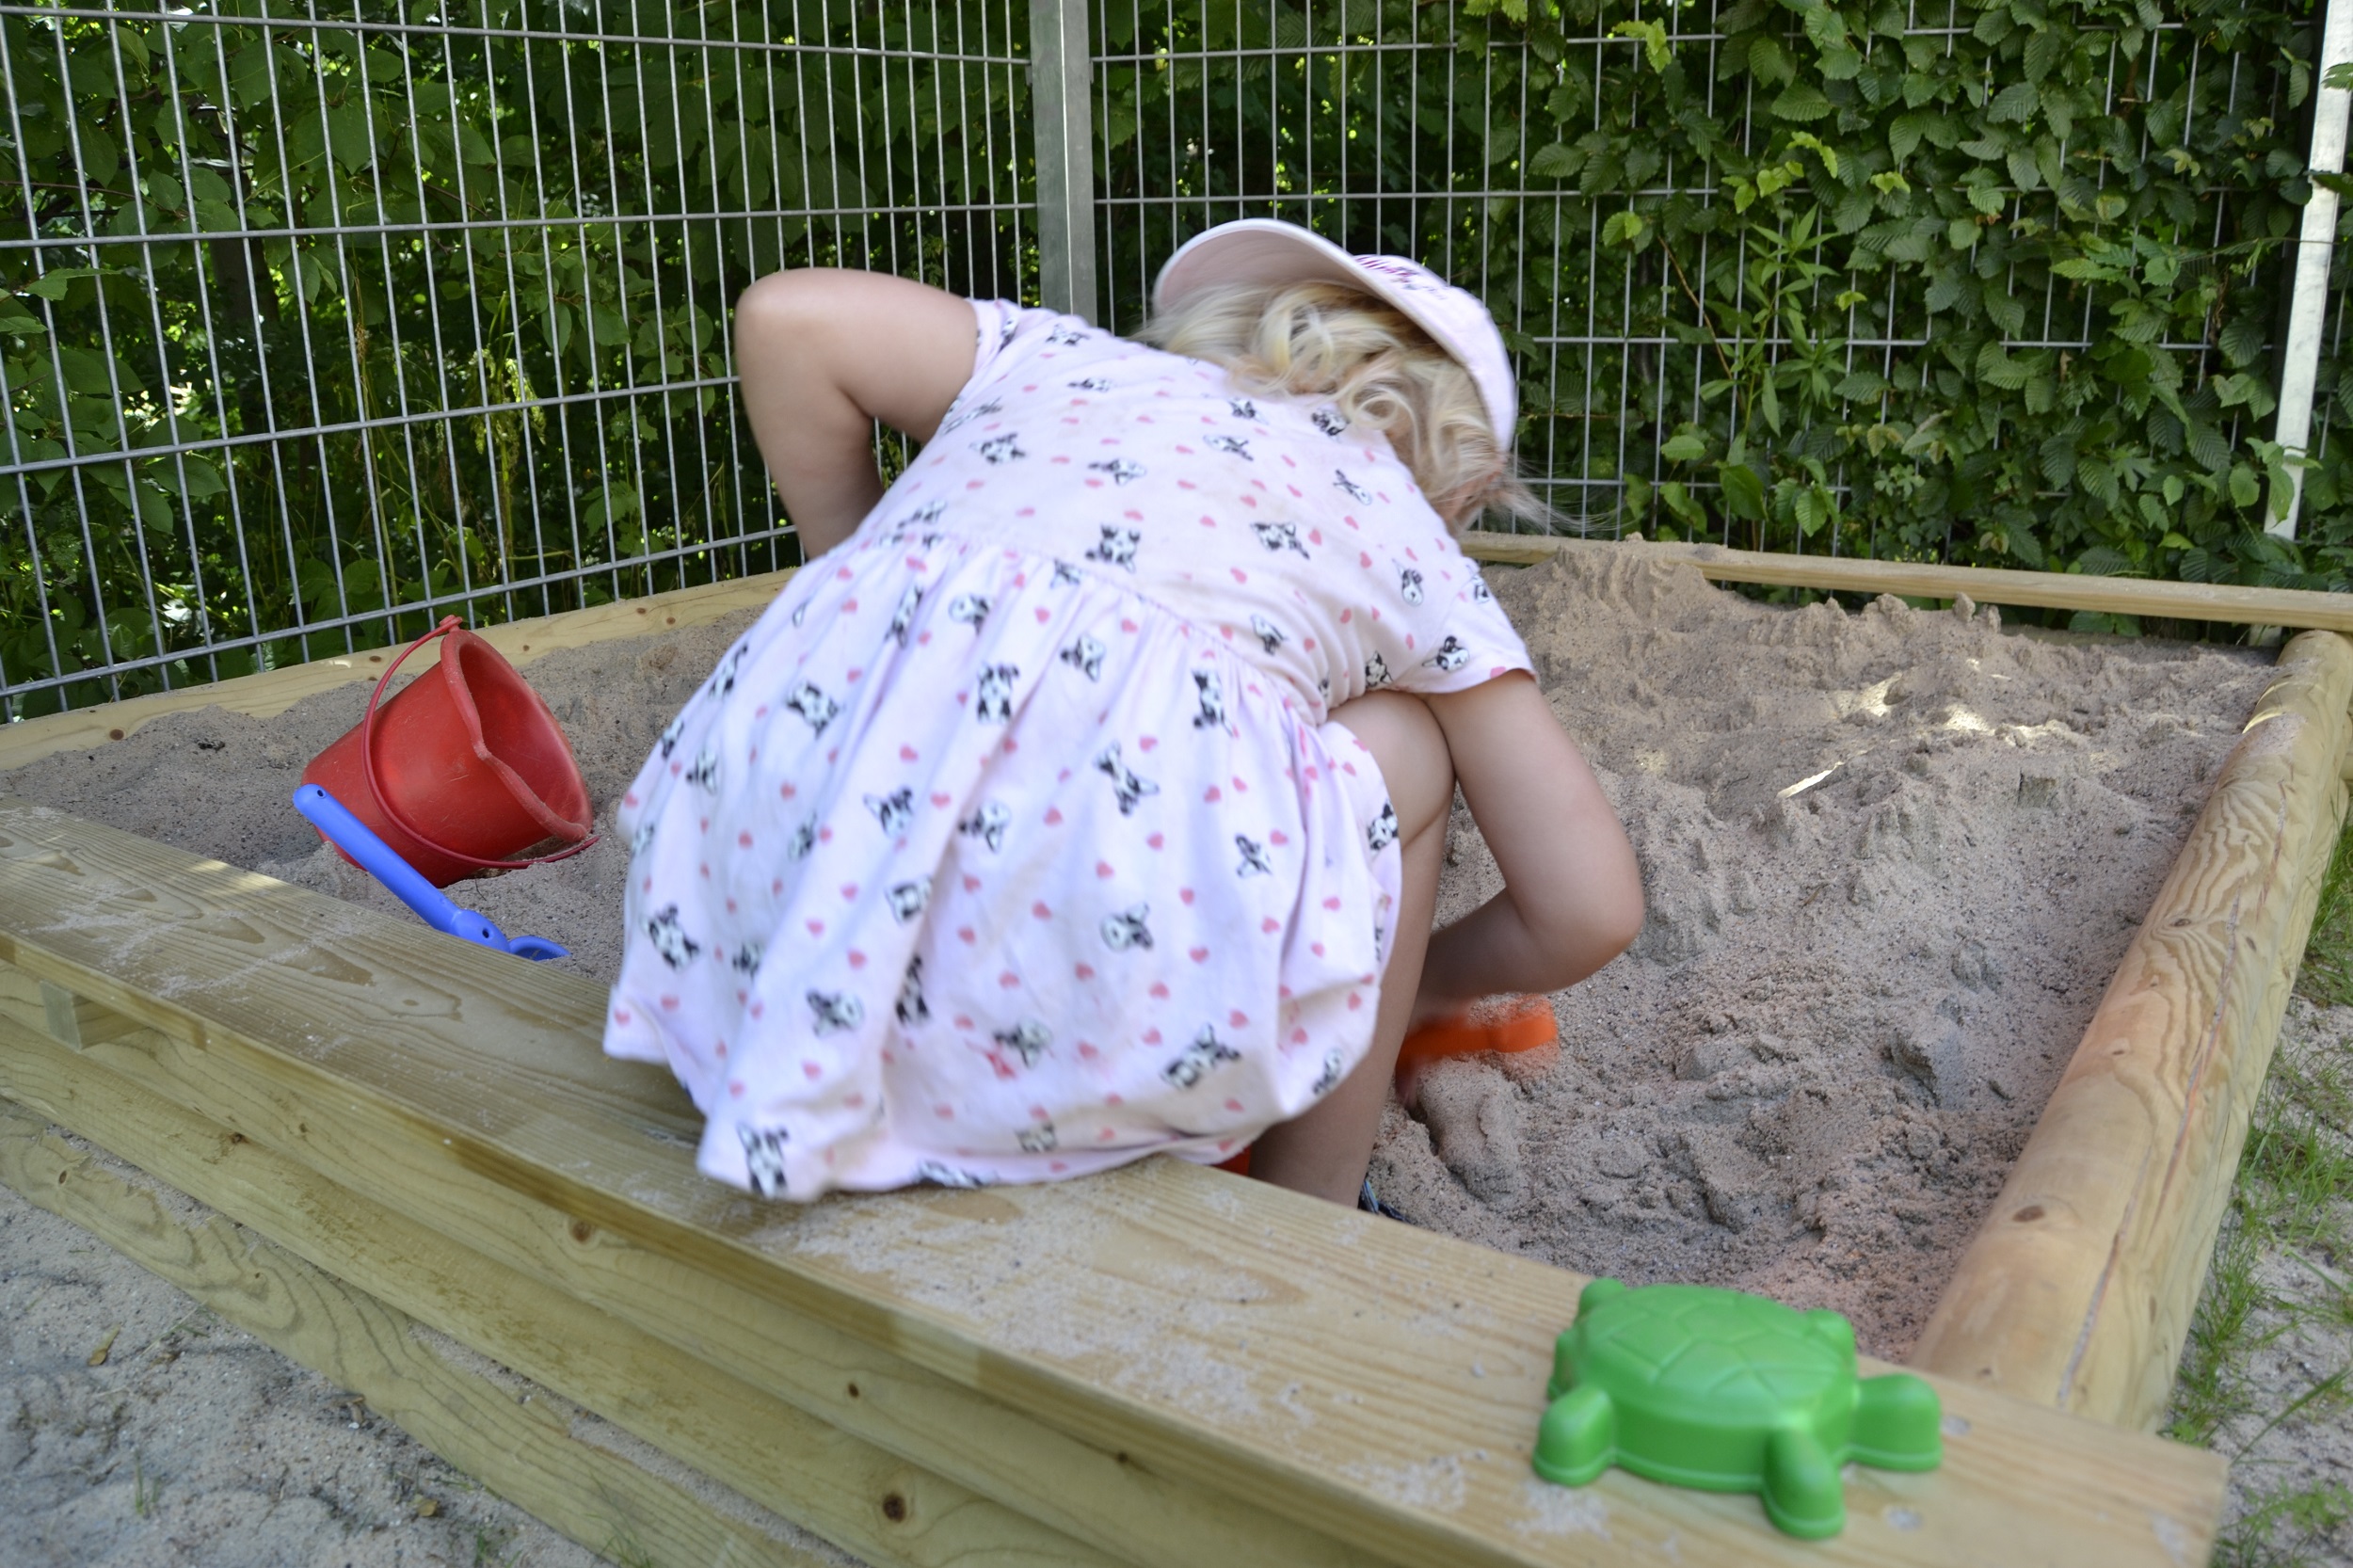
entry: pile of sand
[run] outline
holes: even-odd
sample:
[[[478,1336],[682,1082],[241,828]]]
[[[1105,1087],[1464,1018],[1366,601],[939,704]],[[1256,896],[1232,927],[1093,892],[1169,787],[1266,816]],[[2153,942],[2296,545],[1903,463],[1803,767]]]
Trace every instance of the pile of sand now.
[[[1557,1001],[1564,1048],[1534,1058],[1448,1064],[1429,1077],[1417,1115],[1393,1108],[1375,1158],[1375,1185],[1415,1222],[1591,1272],[1730,1284],[1849,1313],[1866,1350],[1900,1356],[2018,1150],[2268,674],[2266,657],[2201,645],[2041,640],[2001,632],[1992,613],[1766,607],[1712,588],[1686,568],[1578,554],[1492,579],[1530,646],[1556,712],[1596,766],[1641,854],[1651,917],[1633,952]],[[366,690],[355,685],[259,722],[211,710],[156,722],[95,753],[68,753],[0,777],[1,791],[395,912],[390,897],[331,856],[286,804],[303,763],[358,719]],[[574,741],[605,831],[614,802],[664,726],[749,617],[548,656],[527,669]],[[565,863],[452,888],[511,934],[538,933],[572,947],[568,968],[604,978],[616,968],[624,854],[616,842]],[[1475,826],[1458,810],[1440,918],[1459,917],[1500,886]]]

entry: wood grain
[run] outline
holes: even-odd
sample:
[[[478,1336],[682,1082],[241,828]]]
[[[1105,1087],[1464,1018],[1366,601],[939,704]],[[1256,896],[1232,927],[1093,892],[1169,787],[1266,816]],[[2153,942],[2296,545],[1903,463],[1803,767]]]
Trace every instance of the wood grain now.
[[[2297,636],[2281,654],[2280,678],[2261,701],[1988,1219],[1963,1257],[1912,1357],[1915,1366],[2104,1420],[2150,1428],[2162,1417],[2327,867],[2347,813],[2342,772],[2353,690],[2353,645],[2331,632]]]
[[[1080,1183],[766,1206],[699,1178],[691,1164],[697,1122],[666,1075],[597,1055],[602,997],[590,985],[407,924],[35,808],[0,803],[0,959],[149,1026],[84,1053],[246,1136],[932,1469],[1093,1544],[1174,1564],[1383,1560],[1427,1565],[1590,1562],[2175,1563],[2201,1559],[2212,1538],[2223,1468],[2216,1457],[1945,1384],[1953,1432],[1944,1469],[1923,1477],[1858,1472],[1847,1532],[1832,1544],[1795,1544],[1766,1528],[1753,1499],[1672,1492],[1614,1473],[1581,1493],[1544,1487],[1525,1468],[1554,1336],[1571,1316],[1578,1276],[1176,1162],[1157,1161]],[[765,1338],[907,1363],[909,1407],[956,1390],[982,1419],[953,1425],[937,1404],[894,1426]]]
[[[1467,554],[1497,564],[1532,565],[1569,552],[1607,552],[1690,564],[1710,580],[1949,600],[1964,595],[1977,602],[2192,620],[2353,632],[2353,594],[2171,582],[1735,550],[1709,544],[1629,542],[1473,532],[1463,540]]]
[[[594,1552],[669,1568],[704,1568],[712,1563],[815,1568],[828,1560],[751,1507],[725,1508],[601,1447],[576,1437],[560,1400],[519,1400],[504,1387],[440,1352],[405,1315],[216,1214],[183,1220],[148,1190],[126,1182],[46,1130],[40,1120],[0,1099],[0,1181],[36,1206],[78,1224],[280,1352],[364,1397],[371,1408],[499,1494]]]
[[[1042,1568],[1116,1568],[1113,1560],[861,1441],[563,1292],[523,1275],[67,1049],[38,1037],[11,1009],[0,1009],[0,1075],[9,1099],[104,1148],[343,1281],[553,1390],[707,1476],[881,1568],[955,1568],[977,1563],[1016,1563]]]
[[[98,749],[165,715],[213,707],[253,717],[269,717],[310,696],[361,680],[376,680],[399,648],[363,650],[230,680],[0,726],[0,774],[59,752]],[[790,569],[477,629],[479,635],[519,667],[561,649],[706,623],[770,601],[793,574]],[[438,664],[440,642],[423,648],[401,667],[403,680]]]

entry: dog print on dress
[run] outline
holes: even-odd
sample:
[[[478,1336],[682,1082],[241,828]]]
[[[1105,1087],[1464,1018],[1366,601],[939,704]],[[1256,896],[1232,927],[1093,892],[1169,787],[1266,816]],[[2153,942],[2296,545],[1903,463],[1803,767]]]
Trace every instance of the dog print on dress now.
[[[1376,690],[1390,684],[1392,677],[1381,653],[1377,649],[1366,662],[1364,672],[1365,686],[1368,691]]]
[[[1009,662],[984,666],[979,675],[975,693],[974,714],[976,720],[984,723],[1007,723],[1012,715],[1012,699],[1019,676],[1018,667]]]
[[[1124,487],[1144,477],[1147,472],[1144,465],[1130,458],[1119,457],[1112,459],[1091,462],[1086,465],[1090,471],[1102,472],[1111,478],[1115,486]]]
[[[902,1027],[910,1028],[927,1022],[931,1016],[923,994],[921,977],[922,959],[920,953],[910,959],[894,1008],[894,1015]]]
[[[1032,1018],[1021,1020],[1013,1027],[993,1032],[992,1037],[1000,1048],[1018,1056],[1024,1067],[1034,1067],[1053,1038],[1050,1030],[1042,1022]]]
[[[840,711],[838,703],[813,684],[804,681],[794,687],[785,699],[785,706],[798,714],[808,724],[813,734],[822,734]]]
[[[974,443],[973,450],[993,466],[1024,459],[1028,455],[1018,444],[1018,434],[1009,433]]]
[[[788,840],[785,852],[788,858],[796,861],[804,859],[811,853],[818,840],[818,823],[813,815],[802,822]]]
[[[685,783],[715,794],[720,786],[721,765],[716,744],[707,744],[697,754],[692,765],[684,774]]]
[[[969,818],[957,823],[958,831],[966,836],[979,838],[991,852],[1000,851],[1006,830],[1013,819],[1009,808],[996,801],[984,802]]]
[[[810,1012],[812,1032],[821,1035],[855,1030],[863,1020],[864,1007],[856,996],[840,992],[826,992],[812,988],[806,992],[805,999]]]
[[[1222,435],[1213,435],[1205,439],[1207,444],[1213,450],[1238,456],[1246,462],[1255,461],[1251,454],[1247,439]]]
[[[1455,671],[1467,664],[1471,656],[1470,649],[1452,634],[1449,634],[1426,663],[1442,671]]]
[[[764,953],[763,944],[756,940],[742,940],[729,959],[730,968],[748,981],[756,977],[760,968]]]
[[[1366,828],[1369,852],[1377,854],[1398,839],[1401,824],[1391,803],[1385,801],[1379,814]]]
[[[1058,1137],[1053,1124],[1049,1121],[1032,1128],[1020,1129],[1016,1134],[1018,1145],[1023,1152],[1032,1154],[1052,1153],[1058,1146]]]
[[[1137,775],[1123,762],[1120,743],[1113,742],[1097,755],[1094,766],[1112,780],[1118,808],[1123,816],[1132,815],[1137,806],[1145,798],[1160,793],[1159,784]]]
[[[940,425],[935,437],[947,435],[975,420],[993,416],[1002,411],[1002,399],[992,397],[976,404],[970,408],[952,410]]]
[[[1327,404],[1313,409],[1309,417],[1314,427],[1328,438],[1336,440],[1341,438],[1351,424],[1336,406]]]
[[[1356,483],[1342,470],[1335,470],[1334,485],[1359,504],[1369,504],[1372,499],[1372,493]]]
[[[1288,639],[1284,632],[1262,615],[1254,613],[1249,619],[1253,632],[1258,637],[1264,652],[1271,654],[1276,651]]]
[[[1113,390],[1114,383],[1108,377],[1100,376],[1090,376],[1068,381],[1065,385],[1070,389],[1096,393],[1106,392]]]
[[[886,633],[903,649],[906,647],[908,635],[923,596],[920,587],[910,585],[901,595]]]
[[[645,929],[648,938],[660,957],[673,969],[682,968],[700,952],[700,944],[688,936],[680,923],[679,905],[671,903],[647,921]]]
[[[715,671],[710,689],[720,696],[728,696],[733,691],[739,670],[749,650],[749,645],[741,643],[733,648]]]
[[[895,839],[904,835],[913,821],[913,792],[911,788],[903,787],[886,796],[865,795],[862,799],[866,808],[874,816],[885,837]]]
[[[688,714],[682,710],[663,731],[658,743],[659,755],[665,760],[672,755],[685,729]]]
[[[1219,675],[1213,670],[1196,669],[1193,672],[1198,709],[1192,721],[1194,728],[1225,728],[1227,722]]]
[[[1141,539],[1140,531],[1133,529],[1123,529],[1108,523],[1100,526],[1100,540],[1083,552],[1084,558],[1121,568],[1131,572],[1135,570],[1136,551]]]
[[[1418,605],[1423,602],[1424,587],[1424,578],[1419,571],[1407,567],[1400,571],[1400,595],[1408,605]]]
[[[739,1123],[736,1128],[744,1156],[747,1176],[753,1192],[761,1197],[779,1196],[784,1189],[784,1147],[790,1138],[784,1128],[757,1128]]]
[[[1338,1050],[1330,1050],[1325,1053],[1321,1072],[1311,1086],[1310,1093],[1320,1098],[1327,1095],[1345,1076],[1344,1060]]]
[[[1099,681],[1103,661],[1108,650],[1105,645],[1091,635],[1081,634],[1071,644],[1064,648],[1057,657],[1081,673],[1091,681]]]
[[[1266,856],[1264,845],[1244,834],[1237,833],[1232,837],[1241,858],[1237,871],[1237,876],[1272,875],[1273,869]]]
[[[904,924],[917,918],[928,904],[932,885],[932,876],[927,875],[896,884],[889,888],[886,895],[888,904],[896,920]]]
[[[1259,411],[1254,400],[1243,396],[1242,398],[1228,398],[1229,410],[1234,418],[1256,424],[1259,419]]]
[[[1139,903],[1105,918],[1099,926],[1105,945],[1116,952],[1133,949],[1151,950],[1155,944],[1148,924],[1149,908],[1147,904]]]
[[[1272,553],[1288,550],[1304,558],[1309,558],[1309,552],[1299,540],[1296,522],[1288,521],[1261,521],[1254,520],[1251,525],[1260,543]]]
[[[1161,1069],[1163,1078],[1177,1089],[1192,1089],[1211,1070],[1223,1064],[1241,1061],[1241,1054],[1220,1040],[1213,1025],[1205,1025],[1195,1039]]]
[[[992,601],[988,596],[964,592],[955,596],[949,600],[948,613],[950,620],[969,626],[977,635],[984,623],[992,607]]]

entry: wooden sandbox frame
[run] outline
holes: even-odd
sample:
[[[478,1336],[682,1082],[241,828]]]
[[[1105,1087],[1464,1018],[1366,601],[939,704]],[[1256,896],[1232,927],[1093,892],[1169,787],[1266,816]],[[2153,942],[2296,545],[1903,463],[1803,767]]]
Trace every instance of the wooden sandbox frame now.
[[[1929,1475],[1850,1471],[1845,1534],[1808,1544],[1770,1530],[1753,1498],[1672,1491],[1614,1471],[1577,1493],[1535,1481],[1526,1463],[1555,1335],[1572,1319],[1580,1275],[1169,1160],[1058,1186],[906,1192],[795,1208],[752,1202],[693,1171],[699,1120],[664,1072],[601,1057],[600,988],[366,910],[53,811],[0,798],[0,1182],[84,1226],[279,1349],[350,1388],[446,1458],[587,1546],[667,1564],[815,1561],[779,1514],[875,1564],[1138,1564],[1137,1568],[1610,1563],[2193,1564],[2211,1550],[2226,1470],[2220,1458],[2146,1434],[2164,1403],[2330,849],[2344,818],[2353,603],[2325,596],[1489,536],[1475,552],[1506,562],[1586,547],[1688,559],[1711,577],[1986,600],[2333,629],[2296,639],[1914,1358],[1945,1400],[1946,1462]],[[258,715],[381,670],[379,651],[0,729],[0,771],[210,703]],[[770,577],[488,629],[510,659],[713,619],[773,596]],[[520,1397],[424,1327],[439,1331],[556,1397]],[[649,1464],[567,1412],[575,1404],[669,1457]],[[49,1132],[52,1123],[140,1168],[129,1180]]]

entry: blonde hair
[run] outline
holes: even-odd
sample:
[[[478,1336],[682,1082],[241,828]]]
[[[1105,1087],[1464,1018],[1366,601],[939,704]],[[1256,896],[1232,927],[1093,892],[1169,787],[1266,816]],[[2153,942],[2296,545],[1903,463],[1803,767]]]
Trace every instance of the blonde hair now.
[[[1350,423],[1364,423],[1384,433],[1434,510],[1459,535],[1485,510],[1547,521],[1551,514],[1520,479],[1512,453],[1497,440],[1486,408],[1468,372],[1411,320],[1365,291],[1329,280],[1284,284],[1232,284],[1204,288],[1147,322],[1133,335],[1155,347],[1221,365],[1244,392],[1328,399]]]

